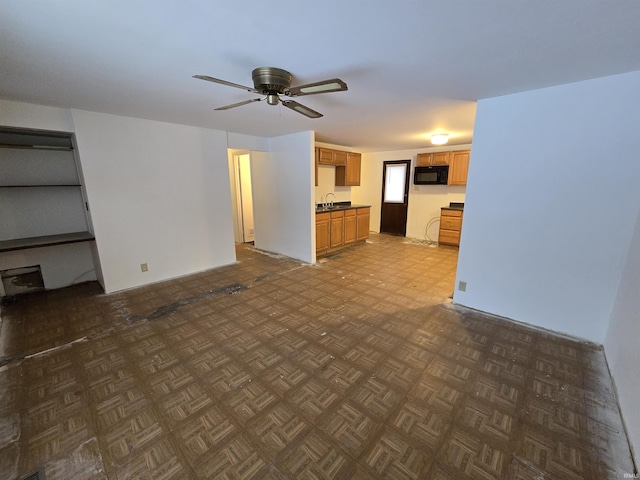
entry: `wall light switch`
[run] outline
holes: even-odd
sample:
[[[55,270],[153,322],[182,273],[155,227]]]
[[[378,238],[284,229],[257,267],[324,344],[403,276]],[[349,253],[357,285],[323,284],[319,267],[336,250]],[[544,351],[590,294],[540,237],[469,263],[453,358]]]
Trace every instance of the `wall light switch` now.
[[[466,291],[467,283],[466,281],[459,281],[458,286],[458,290],[463,292]]]
[[[148,271],[148,267],[147,263],[143,263],[140,265],[141,269],[142,272],[146,272]]]

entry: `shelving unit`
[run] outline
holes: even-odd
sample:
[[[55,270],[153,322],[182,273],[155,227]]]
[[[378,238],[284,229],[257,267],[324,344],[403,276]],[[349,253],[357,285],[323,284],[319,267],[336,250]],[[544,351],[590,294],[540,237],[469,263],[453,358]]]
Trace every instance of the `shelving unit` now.
[[[71,134],[59,132],[44,132],[0,127],[0,223],[0,252],[94,240],[88,216],[88,209],[75,156]]]
[[[81,242],[90,241],[95,239],[93,235],[89,232],[77,232],[75,233],[71,233],[33,237],[11,240],[0,241],[0,252],[4,252],[11,251],[48,246],[58,245]]]

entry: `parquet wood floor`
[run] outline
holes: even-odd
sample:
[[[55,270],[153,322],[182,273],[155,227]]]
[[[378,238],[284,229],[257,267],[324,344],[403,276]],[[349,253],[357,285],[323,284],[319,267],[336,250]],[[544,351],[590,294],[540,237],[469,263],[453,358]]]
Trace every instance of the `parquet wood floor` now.
[[[15,480],[43,467],[47,479],[240,479],[408,479],[455,480],[619,479],[634,469],[602,348],[452,305],[449,297],[453,289],[458,250],[374,234],[368,243],[328,258],[316,266],[258,252],[249,246],[238,246],[238,264],[106,296],[95,283],[18,297],[2,309],[0,388],[0,479]]]

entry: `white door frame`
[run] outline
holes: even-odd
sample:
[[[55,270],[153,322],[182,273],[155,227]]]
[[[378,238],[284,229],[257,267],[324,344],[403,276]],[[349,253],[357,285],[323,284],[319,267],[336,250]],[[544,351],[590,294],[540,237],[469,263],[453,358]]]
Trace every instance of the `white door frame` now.
[[[250,154],[240,154],[233,157],[236,194],[237,216],[242,242],[247,243],[255,240],[254,230],[252,197],[250,163]]]

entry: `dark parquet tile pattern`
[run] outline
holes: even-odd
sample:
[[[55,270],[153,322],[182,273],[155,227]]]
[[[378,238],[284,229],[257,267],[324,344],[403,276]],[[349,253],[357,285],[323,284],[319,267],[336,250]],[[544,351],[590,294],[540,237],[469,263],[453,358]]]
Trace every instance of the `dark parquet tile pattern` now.
[[[603,352],[599,347],[451,305],[458,250],[375,234],[366,244],[342,252],[313,267],[239,245],[236,265],[106,296],[95,283],[19,297],[2,308],[0,388],[0,479],[15,480],[43,467],[47,479],[274,479],[483,479],[520,480],[549,479],[616,479],[634,471]]]

